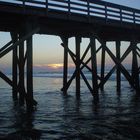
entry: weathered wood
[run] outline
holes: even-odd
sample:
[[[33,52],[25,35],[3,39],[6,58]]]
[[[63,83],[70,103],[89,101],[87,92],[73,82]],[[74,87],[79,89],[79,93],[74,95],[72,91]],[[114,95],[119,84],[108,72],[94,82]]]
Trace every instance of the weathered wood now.
[[[101,61],[101,81],[105,80],[104,79],[105,74],[104,76],[105,73],[105,48],[104,47],[106,46],[106,42],[104,41],[103,40],[102,48]],[[102,85],[101,88],[101,90],[104,90],[104,85]]]
[[[120,92],[121,88],[121,73],[119,67],[117,66],[116,74],[117,84],[117,91]],[[120,56],[121,58],[120,53],[120,45],[121,45],[120,41],[116,41],[116,57],[119,62],[120,60]]]
[[[133,41],[131,42],[132,46],[132,50],[133,48],[132,53],[132,77],[135,87],[136,91],[139,91],[140,87],[139,83],[140,85],[139,76],[138,67],[138,63],[136,49],[136,43],[137,45],[136,41]]]
[[[24,36],[19,40],[12,45],[10,46],[2,52],[0,52],[0,58],[1,58],[12,50],[23,42],[31,36],[39,31],[39,28],[35,28],[37,29],[33,29],[31,32]]]
[[[67,47],[65,47],[64,43],[61,43],[61,46],[64,47],[67,52],[68,52],[72,59],[75,65],[76,65],[76,55]],[[66,85],[65,86],[65,90],[67,90],[76,76],[76,69],[73,74],[67,83],[65,83]],[[64,87],[60,90],[64,91]]]
[[[82,71],[81,70],[81,75],[87,86],[93,96],[94,96],[93,91],[93,90],[86,77]]]
[[[121,61],[118,61],[112,52],[106,47],[105,48],[106,51],[112,59],[119,68],[123,74],[126,78],[133,88],[134,88],[134,84],[132,78],[128,72],[120,62]]]
[[[102,79],[98,86],[98,88],[100,88],[104,86],[104,85],[110,77],[114,72],[116,68],[116,66],[114,66],[110,71],[104,78],[103,81]]]
[[[76,59],[76,55],[68,48],[65,48],[71,57],[74,63],[74,65],[76,60],[74,59]],[[62,42],[61,45],[62,47],[66,47],[65,46]]]
[[[96,52],[96,45],[95,38],[94,37],[90,37],[91,49],[91,61],[92,75],[92,81],[93,93],[94,95],[98,95],[98,86],[97,71],[97,67]]]
[[[32,109],[33,105],[34,105],[33,92],[33,47],[32,36],[28,38],[27,41],[27,94],[26,99],[27,97],[26,101],[28,109]]]
[[[101,82],[99,84],[99,88],[105,84],[110,77],[114,72],[117,66],[116,64],[104,78],[105,79],[101,80]],[[130,45],[122,56],[120,60],[120,63],[128,56],[131,51],[132,50],[131,45]]]
[[[67,84],[68,70],[68,38],[66,37],[61,37],[62,41],[63,41],[64,51],[64,56],[63,60],[64,58],[63,72],[63,93],[66,94],[67,92]]]
[[[12,80],[11,80],[4,74],[0,71],[0,77],[11,86],[13,86],[13,84]]]
[[[140,13],[140,11],[136,9],[130,8],[125,6],[121,6],[119,5],[106,2],[104,2],[96,0],[81,0],[69,1],[71,0],[66,1],[54,0],[49,1],[47,0],[43,1],[35,0],[37,1],[28,0],[29,4],[30,2],[30,6],[23,0],[15,0],[22,2],[22,4],[18,3],[17,2],[17,6],[21,7],[24,12],[28,14],[28,10],[26,10],[26,7],[34,9],[35,8],[40,8],[39,12],[40,11],[45,7],[46,8],[46,12],[47,14],[49,10],[54,11],[60,12],[60,11],[64,12],[65,11],[68,16],[68,17],[73,13],[75,13],[72,11],[77,11],[77,13],[83,15],[83,14],[88,17],[86,18],[88,19],[91,17],[95,16],[99,17],[100,16],[105,17],[104,20],[106,21],[111,19],[112,18],[115,20],[122,22],[122,21],[126,20],[132,21],[132,23],[136,24],[136,21],[140,21],[139,15]],[[38,15],[42,13],[38,12],[37,12]],[[14,1],[13,6],[15,3]],[[2,2],[1,2],[2,4],[4,3]],[[41,5],[40,7],[38,6]],[[124,21],[126,22],[128,21]],[[127,11],[129,12],[126,12]],[[134,14],[135,13],[137,14]],[[125,16],[122,16],[123,15]]]
[[[81,58],[81,62],[84,60],[90,48],[90,42],[89,44],[85,51],[84,52],[82,57]]]
[[[80,61],[82,65],[80,68],[80,72],[82,77],[90,91],[92,90],[92,93],[93,91],[91,88],[91,87],[87,80],[82,72],[82,69],[87,68],[91,73],[92,71],[92,70],[87,64],[91,61],[91,57],[85,62],[82,61],[86,55],[91,46],[90,47],[90,42],[82,57]],[[68,89],[74,79],[75,79],[76,75],[76,69],[73,74],[66,84],[66,91]],[[76,65],[76,56],[69,48],[65,48],[70,55],[75,65]],[[96,51],[97,54],[98,52],[101,48],[101,45]],[[97,77],[100,81],[102,79],[97,75]],[[65,45],[62,43],[61,44],[64,48]],[[64,90],[64,86],[61,90],[63,91]]]
[[[17,84],[18,80],[17,82],[18,78],[17,74],[18,76],[17,70],[18,62],[18,58],[17,54],[19,53],[17,53],[18,47],[19,46],[15,47],[13,50],[12,57],[12,77],[13,81],[12,92],[13,99],[16,100],[18,99],[18,94],[17,96],[18,90],[18,86],[17,88],[18,85]],[[11,35],[12,41],[14,44],[18,39],[18,34],[16,33],[12,33],[11,31]]]
[[[66,91],[67,90],[76,76],[76,69],[67,83],[66,87]],[[64,88],[63,86],[62,90],[63,92],[63,88]]]
[[[19,99],[20,105],[24,105],[25,97],[25,87],[24,74],[25,70],[24,69],[24,42],[21,42],[19,45]],[[22,31],[19,35],[19,40],[23,38],[24,35]]]
[[[10,41],[8,43],[1,48],[0,49],[0,53],[10,46],[10,45],[14,42]]]
[[[75,37],[76,43],[76,96],[79,97],[80,95],[80,63],[81,65],[80,60],[80,49],[81,37],[77,36]]]

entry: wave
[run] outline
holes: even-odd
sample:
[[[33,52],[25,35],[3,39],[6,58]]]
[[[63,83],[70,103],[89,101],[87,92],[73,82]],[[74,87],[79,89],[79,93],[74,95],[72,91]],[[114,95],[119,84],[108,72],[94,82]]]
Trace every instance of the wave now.
[[[56,78],[63,78],[63,73],[61,72],[38,72],[40,73],[35,73],[34,72],[33,77],[41,77]],[[89,80],[92,80],[92,76],[91,73],[87,72],[84,73],[85,77]],[[112,81],[116,80],[116,73],[113,73],[111,77],[110,76],[109,80]],[[122,81],[126,81],[125,77],[121,74],[121,79]],[[68,78],[70,78],[71,77],[73,73],[71,72],[69,73],[68,74]],[[106,77],[107,73],[107,71],[105,75]],[[101,75],[99,74],[98,74],[99,76]]]

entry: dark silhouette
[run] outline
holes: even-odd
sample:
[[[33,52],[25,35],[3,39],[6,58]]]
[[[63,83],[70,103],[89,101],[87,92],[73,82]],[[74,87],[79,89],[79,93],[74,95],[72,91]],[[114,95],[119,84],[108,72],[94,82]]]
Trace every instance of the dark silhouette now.
[[[104,90],[104,85],[116,69],[117,92],[121,92],[121,75],[122,73],[133,89],[135,89],[138,94],[140,89],[139,76],[139,69],[138,58],[140,55],[140,49],[137,45],[140,39],[140,10],[135,9],[106,2],[97,0],[91,0],[87,1],[83,0],[67,1],[63,1],[53,0],[54,2],[46,0],[45,2],[37,0],[28,2],[21,0],[21,4],[15,0],[12,3],[0,1],[0,31],[7,31],[11,33],[11,41],[9,42],[0,49],[0,58],[1,58],[11,51],[13,52],[12,57],[12,73],[13,77],[12,80],[1,72],[0,73],[0,77],[13,87],[13,99],[15,100],[19,99],[20,104],[22,105],[26,104],[28,110],[32,110],[37,103],[33,97],[33,64],[32,60],[33,54],[33,45],[32,40],[34,34],[48,34],[60,36],[62,40],[62,46],[64,49],[64,67],[63,86],[62,91],[66,94],[69,87],[74,79],[76,80],[76,97],[80,98],[80,78],[82,77],[86,85],[96,101],[98,101],[98,95],[99,89]],[[75,71],[69,80],[68,78],[68,54],[70,55],[75,65]],[[106,54],[108,54],[114,63],[114,65],[110,71],[106,75],[105,72]],[[132,68],[130,73],[122,63],[131,52],[132,54]],[[81,47],[82,37],[87,37],[90,41],[81,57]],[[73,36],[75,37],[75,52],[71,51],[68,45],[68,39]],[[129,41],[130,45],[121,57],[121,41]],[[116,45],[116,54],[113,54],[107,45],[107,41],[114,41]],[[101,73],[98,75],[97,55],[100,50],[101,52]],[[88,80],[84,73],[86,68],[92,76],[91,82]],[[86,61],[85,58],[90,50],[90,57]],[[97,49],[97,39],[101,46]]]

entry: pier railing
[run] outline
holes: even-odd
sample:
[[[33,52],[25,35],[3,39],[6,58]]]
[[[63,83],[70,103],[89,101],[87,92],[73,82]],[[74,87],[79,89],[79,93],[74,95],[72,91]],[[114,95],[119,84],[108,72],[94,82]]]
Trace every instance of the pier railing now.
[[[0,0],[0,2],[12,3],[18,5],[22,5],[23,8],[25,8],[28,6],[35,7],[44,8],[46,12],[53,11],[60,11],[65,12],[70,15],[74,13],[77,14],[83,15],[89,17],[87,18],[94,17],[104,18],[106,20],[104,21],[114,20],[122,22],[127,22],[135,24],[140,24],[140,10],[123,6],[117,4],[113,4],[108,2],[105,2],[97,0]]]

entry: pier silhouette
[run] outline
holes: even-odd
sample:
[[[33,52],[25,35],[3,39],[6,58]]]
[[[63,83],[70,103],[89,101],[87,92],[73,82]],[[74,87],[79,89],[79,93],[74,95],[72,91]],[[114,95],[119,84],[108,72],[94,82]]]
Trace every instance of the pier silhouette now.
[[[83,78],[85,84],[88,88],[95,99],[98,99],[98,93],[99,89],[104,90],[104,86],[112,74],[116,71],[117,92],[121,91],[121,73],[126,78],[132,88],[138,93],[140,89],[139,77],[140,71],[140,67],[137,59],[140,57],[140,49],[137,45],[140,40],[140,10],[124,6],[97,0],[48,0],[44,1],[38,0],[18,0],[4,1],[0,0],[0,31],[10,32],[12,40],[0,48],[0,58],[4,57],[7,53],[12,52],[12,80],[0,71],[0,77],[8,83],[12,87],[13,97],[14,100],[19,100],[21,105],[26,104],[29,109],[33,107],[36,103],[33,97],[33,34],[44,34],[60,36],[64,50],[63,83],[62,91],[66,94],[69,87],[74,79],[76,80],[76,96],[80,98],[80,78]],[[109,72],[105,75],[105,69],[106,55],[107,53],[115,64]],[[75,65],[75,70],[70,79],[68,79],[68,56],[71,57]],[[129,72],[122,63],[131,52],[132,54],[132,68]],[[82,56],[80,52],[82,38],[89,38],[90,42],[87,45],[86,49]],[[127,41],[131,43],[122,56],[121,54],[121,41]],[[101,71],[99,75],[97,72],[97,55],[100,50],[101,54]],[[69,38],[75,37],[75,53],[68,47]],[[107,42],[115,42],[116,46],[116,54],[112,53],[107,44]],[[86,68],[91,73],[92,77],[92,83],[90,83],[82,70]],[[90,57],[85,62],[84,59],[90,50]],[[97,39],[101,46],[97,49]],[[26,67],[26,73],[24,72]]]

